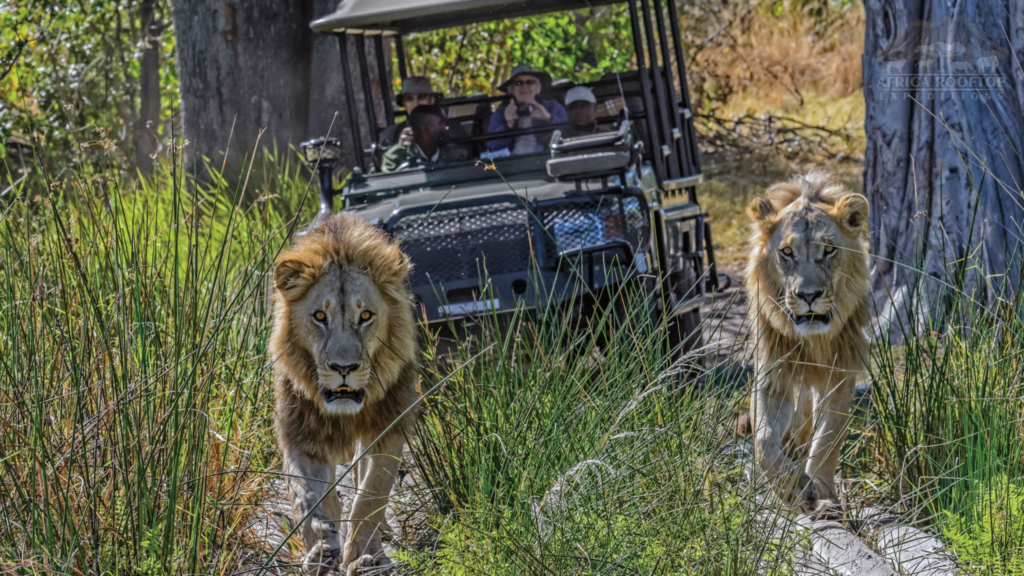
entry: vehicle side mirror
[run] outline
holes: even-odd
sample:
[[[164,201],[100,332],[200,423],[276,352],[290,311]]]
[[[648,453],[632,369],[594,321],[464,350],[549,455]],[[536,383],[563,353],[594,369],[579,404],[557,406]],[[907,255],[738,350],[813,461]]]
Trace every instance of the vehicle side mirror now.
[[[336,166],[341,160],[342,153],[341,140],[334,138],[321,137],[309,140],[300,144],[300,148],[303,153],[304,159],[311,169],[318,168],[330,169]]]

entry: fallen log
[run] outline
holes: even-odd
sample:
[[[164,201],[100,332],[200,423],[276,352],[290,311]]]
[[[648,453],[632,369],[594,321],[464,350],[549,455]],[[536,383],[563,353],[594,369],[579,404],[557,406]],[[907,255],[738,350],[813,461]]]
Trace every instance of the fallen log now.
[[[829,520],[815,520],[805,515],[797,515],[795,524],[809,531],[813,552],[819,556],[827,568],[845,576],[898,576],[898,574],[886,560],[869,547],[859,538],[838,522]]]
[[[882,528],[878,531],[877,548],[879,553],[895,566],[903,574],[915,576],[959,576],[961,572],[941,541],[921,530],[910,526],[893,525]]]

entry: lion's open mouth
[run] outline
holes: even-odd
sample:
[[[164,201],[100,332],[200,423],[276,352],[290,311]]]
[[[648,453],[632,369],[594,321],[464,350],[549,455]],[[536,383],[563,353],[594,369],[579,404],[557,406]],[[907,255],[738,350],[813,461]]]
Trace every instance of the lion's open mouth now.
[[[799,325],[810,322],[820,322],[824,324],[829,324],[832,317],[832,312],[830,311],[824,314],[814,314],[798,315],[791,313],[790,316],[795,325]]]
[[[336,400],[351,400],[357,403],[362,403],[365,393],[365,389],[353,390],[347,387],[343,387],[336,390],[330,390],[326,388],[321,388],[321,392],[324,399],[325,403],[330,403]]]

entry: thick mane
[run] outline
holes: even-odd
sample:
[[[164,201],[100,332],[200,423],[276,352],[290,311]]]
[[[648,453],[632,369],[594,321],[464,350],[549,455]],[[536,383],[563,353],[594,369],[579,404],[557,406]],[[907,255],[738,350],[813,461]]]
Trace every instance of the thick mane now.
[[[343,269],[352,269],[367,275],[379,290],[383,291],[396,300],[406,299],[405,282],[411,270],[411,264],[407,256],[401,252],[397,244],[391,241],[381,229],[353,216],[340,213],[317,222],[295,241],[290,249],[279,256],[277,262],[288,260],[302,260],[319,273],[310,282],[315,283],[332,262]]]
[[[311,353],[293,344],[289,307],[319,281],[332,266],[361,273],[367,276],[379,291],[388,311],[378,319],[383,325],[382,336],[371,357],[374,373],[381,386],[368,390],[366,413],[374,400],[384,396],[416,360],[416,328],[406,284],[411,268],[410,260],[382,230],[354,216],[338,213],[316,223],[294,242],[292,247],[277,257],[274,300],[274,320],[268,353],[275,369],[278,386],[284,379],[314,390],[316,386],[316,369]],[[295,273],[282,278],[281,268],[285,268]]]
[[[748,211],[755,220],[763,218],[776,219],[783,210],[798,199],[803,199],[810,203],[821,204],[831,208],[836,206],[843,197],[849,194],[849,190],[843,185],[833,173],[820,170],[812,170],[806,174],[798,175],[787,181],[777,183],[768,188],[757,204],[758,213],[753,213],[753,207]]]
[[[842,351],[858,356],[866,355],[867,347],[863,331],[870,321],[867,296],[868,274],[866,257],[844,258],[845,266],[836,271],[835,282],[837,320],[843,322],[841,330],[827,335],[798,336],[791,330],[780,330],[778,326],[788,327],[790,321],[782,304],[785,299],[784,290],[774,261],[769,254],[769,242],[784,210],[796,201],[803,201],[817,207],[836,218],[835,212],[852,193],[831,172],[815,170],[769,187],[763,196],[753,201],[748,211],[755,222],[750,239],[750,258],[747,269],[746,286],[751,324],[756,330],[755,338],[763,358],[829,365],[835,362],[837,352]],[[854,229],[863,232],[852,245],[860,255],[865,255],[866,224],[860,222]]]

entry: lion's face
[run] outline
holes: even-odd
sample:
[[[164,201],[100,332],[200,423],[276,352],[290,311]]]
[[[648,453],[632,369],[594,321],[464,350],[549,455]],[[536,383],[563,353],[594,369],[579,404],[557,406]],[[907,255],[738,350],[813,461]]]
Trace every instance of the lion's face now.
[[[416,361],[415,324],[405,284],[410,268],[408,259],[382,231],[352,216],[336,214],[314,226],[275,262],[275,317],[270,349],[272,360],[296,392],[315,402],[325,413],[341,416],[357,414],[384,398],[407,364]]]
[[[834,278],[842,259],[839,254],[844,243],[840,230],[832,216],[810,203],[804,202],[793,205],[782,213],[782,217],[769,242],[769,257],[773,260],[783,287],[784,305],[796,333],[805,336],[828,333],[832,327],[833,309],[835,294]]]
[[[837,333],[864,292],[855,281],[863,284],[865,259],[863,241],[868,205],[865,197],[853,193],[822,175],[813,173],[804,179],[775,186],[763,197],[754,199],[748,211],[756,223],[751,269],[752,279],[761,282],[753,289],[763,291],[761,304],[769,310],[762,311],[783,334],[799,337],[826,336]]]
[[[325,412],[340,414],[356,414],[362,409],[367,388],[372,384],[372,358],[380,342],[379,325],[386,325],[388,312],[377,289],[366,275],[332,266],[300,301],[291,303],[290,312],[296,344],[308,351],[316,370],[318,403],[322,401]]]

